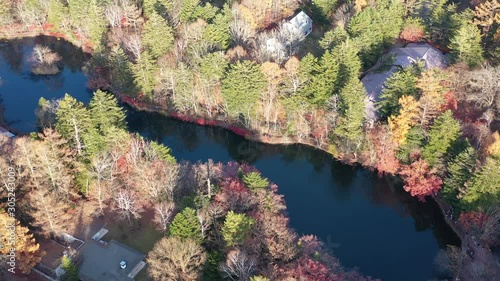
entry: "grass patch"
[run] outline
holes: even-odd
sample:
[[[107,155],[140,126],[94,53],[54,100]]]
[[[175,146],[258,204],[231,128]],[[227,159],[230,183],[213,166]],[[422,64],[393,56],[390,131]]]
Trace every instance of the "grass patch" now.
[[[158,231],[150,225],[146,225],[132,226],[125,222],[116,222],[108,224],[104,227],[110,231],[101,239],[108,242],[113,239],[118,241],[143,253],[146,254],[152,249],[154,245],[159,239],[163,237],[162,233]]]

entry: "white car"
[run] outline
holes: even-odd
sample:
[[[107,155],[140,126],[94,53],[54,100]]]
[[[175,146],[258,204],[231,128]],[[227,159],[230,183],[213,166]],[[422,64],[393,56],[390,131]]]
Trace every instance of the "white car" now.
[[[126,267],[126,262],[122,260],[120,263],[120,267],[123,269],[127,268]]]

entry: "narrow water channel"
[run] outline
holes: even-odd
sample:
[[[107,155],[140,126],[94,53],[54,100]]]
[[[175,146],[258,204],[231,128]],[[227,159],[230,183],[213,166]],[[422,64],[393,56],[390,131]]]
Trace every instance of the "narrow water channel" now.
[[[292,226],[300,234],[312,234],[321,238],[346,267],[358,267],[363,274],[389,281],[423,281],[435,278],[433,260],[439,249],[449,244],[459,244],[458,239],[444,221],[434,201],[422,203],[411,197],[403,189],[396,178],[378,178],[374,173],[361,168],[344,165],[332,159],[326,153],[301,145],[267,145],[251,142],[222,129],[205,127],[180,122],[158,114],[139,112],[127,108],[129,129],[150,139],[159,141],[169,146],[178,160],[197,161],[244,161],[256,166],[264,175],[279,186],[279,193],[284,194]],[[0,105],[5,109],[4,116],[10,128],[25,133],[35,130],[36,126],[34,111],[40,97],[50,98],[60,98],[67,92],[83,102],[88,102],[92,94],[85,87],[86,79],[81,70],[85,56],[66,42],[44,37],[0,43]],[[62,72],[54,76],[34,76],[29,73],[29,55],[36,42],[48,43],[63,56]]]

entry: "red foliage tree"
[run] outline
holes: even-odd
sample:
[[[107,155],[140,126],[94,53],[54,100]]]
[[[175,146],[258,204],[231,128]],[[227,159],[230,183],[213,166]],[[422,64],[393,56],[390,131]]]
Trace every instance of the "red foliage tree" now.
[[[330,273],[328,267],[327,267],[319,261],[308,258],[299,259],[296,272],[299,278],[297,278],[298,280],[319,281],[332,281],[343,280],[335,274]]]
[[[487,218],[486,214],[482,212],[478,211],[471,211],[469,212],[465,212],[461,213],[459,217],[459,221],[467,231],[470,231],[476,229],[482,229],[485,222],[486,222]]]
[[[454,93],[455,92],[447,92],[445,95],[445,102],[442,107],[442,111],[450,110],[454,113],[454,117],[456,117],[455,115],[457,111],[458,107],[458,102]]]
[[[400,173],[405,179],[406,184],[403,188],[413,196],[417,197],[420,201],[425,201],[425,196],[434,195],[441,189],[442,181],[438,176],[434,175],[434,171],[430,170],[428,163],[422,159],[418,159],[410,165],[403,165]]]
[[[253,198],[251,194],[247,188],[241,180],[236,177],[228,178],[220,182],[221,192],[218,193],[215,198],[216,202],[223,206],[227,210],[233,210],[237,212],[243,212],[248,210],[253,204]]]

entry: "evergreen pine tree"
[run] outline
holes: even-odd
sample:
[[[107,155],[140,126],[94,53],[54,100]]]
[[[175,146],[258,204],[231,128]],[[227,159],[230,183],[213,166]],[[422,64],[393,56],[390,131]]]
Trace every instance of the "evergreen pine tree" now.
[[[58,110],[56,114],[57,118],[56,130],[76,148],[78,155],[82,155],[85,146],[84,141],[84,136],[92,127],[90,115],[83,103],[78,101],[69,95],[67,93],[64,98],[60,101]]]
[[[197,211],[193,209],[188,207],[181,212],[176,215],[170,226],[169,232],[171,236],[174,236],[184,240],[185,239],[191,239],[200,243],[201,243],[203,239],[201,235],[201,229],[197,217],[196,212]]]
[[[172,47],[174,40],[173,31],[166,20],[157,13],[153,11],[144,25],[143,35],[142,40],[144,45],[149,51],[153,58],[157,58],[162,56],[166,54]]]
[[[230,247],[240,245],[244,243],[250,233],[255,222],[252,218],[248,217],[244,214],[239,214],[229,211],[225,219],[224,224],[222,230],[222,234],[226,243]]]
[[[181,22],[187,23],[195,21],[198,17],[197,16],[197,8],[198,8],[200,4],[200,0],[185,0],[181,2],[180,17]]]
[[[447,164],[447,171],[443,186],[441,193],[443,197],[446,201],[454,206],[460,206],[459,196],[460,198],[465,190],[466,183],[470,180],[474,173],[476,164],[477,154],[474,148],[470,144],[469,142],[466,142],[466,147],[460,152],[450,161]]]
[[[102,135],[106,135],[109,130],[113,127],[124,129],[126,128],[125,115],[123,109],[119,106],[116,98],[112,95],[107,93],[100,90],[97,90],[94,95],[89,104],[89,109],[92,120],[93,126],[99,130]]]
[[[143,51],[140,56],[132,67],[134,76],[135,83],[139,86],[142,91],[142,93],[146,95],[151,97],[153,91],[155,86],[156,81],[155,77],[157,70],[157,66],[152,56],[148,51]]]
[[[467,64],[471,67],[477,66],[481,64],[483,60],[483,52],[481,44],[481,34],[477,26],[473,25],[469,23],[466,23],[459,28],[455,36],[451,40],[449,47],[455,61],[463,62]]]
[[[365,92],[364,87],[358,79],[351,79],[342,90],[340,93],[341,105],[341,116],[340,122],[334,131],[337,136],[350,142],[356,142],[363,138],[363,124],[365,120],[365,103],[364,105]]]
[[[442,114],[435,119],[434,124],[430,127],[429,134],[429,139],[428,143],[424,147],[422,153],[423,158],[432,166],[434,166],[440,162],[438,161],[442,161],[443,157],[446,153],[458,139],[460,135],[460,131],[461,127],[459,121],[453,118],[452,112],[448,110]]]
[[[387,117],[393,115],[398,115],[400,107],[398,100],[404,95],[416,96],[418,92],[416,85],[417,77],[420,76],[421,69],[420,65],[412,64],[412,65],[395,73],[388,78],[384,84],[384,87],[380,96],[380,102],[378,102],[377,107],[381,115]]]
[[[261,93],[266,85],[266,81],[264,75],[261,71],[259,66],[255,63],[250,61],[243,61],[232,64],[222,82],[222,92],[229,116],[234,117],[244,116],[244,119],[248,121],[252,118],[256,116],[256,109]]]
[[[260,173],[256,172],[249,172],[243,176],[243,181],[247,186],[248,188],[252,190],[261,189],[266,187],[269,185],[269,181],[261,176]]]
[[[112,49],[108,59],[110,74],[110,80],[111,86],[113,90],[119,93],[136,94],[137,92],[137,88],[134,81],[135,80],[130,78],[135,76],[133,70],[135,69],[133,65],[129,60],[122,48],[116,47]]]
[[[65,274],[61,277],[61,281],[78,281],[79,279],[78,275],[79,271],[78,267],[74,264],[72,260],[66,256],[63,256],[61,260],[62,262],[62,267],[65,271]]]
[[[220,50],[224,50],[228,48],[231,40],[231,34],[230,30],[232,19],[233,21],[232,13],[227,3],[221,11],[222,12],[217,13],[210,24],[206,28],[204,32],[204,38],[213,44],[216,48]]]
[[[475,210],[479,209],[486,210],[490,207],[497,205],[500,200],[500,161],[495,158],[487,158],[483,167],[477,172],[475,174],[467,188],[466,192],[462,200],[466,205],[466,210]]]

